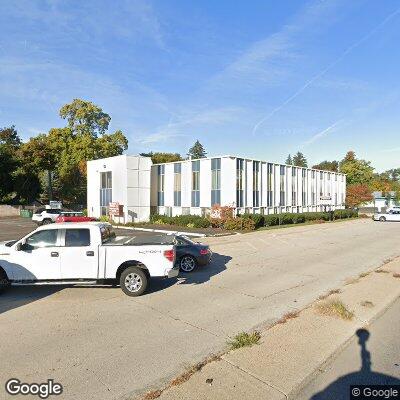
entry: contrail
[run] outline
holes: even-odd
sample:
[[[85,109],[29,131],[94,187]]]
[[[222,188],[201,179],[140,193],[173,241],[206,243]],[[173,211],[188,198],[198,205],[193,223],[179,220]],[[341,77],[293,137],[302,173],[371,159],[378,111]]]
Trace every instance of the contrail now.
[[[384,26],[391,19],[400,12],[400,8],[398,8],[370,31],[370,32],[347,48],[342,54],[324,69],[314,76],[309,80],[300,88],[280,105],[274,109],[267,115],[254,125],[252,133],[255,134],[260,125],[261,125],[272,117],[272,116],[297,97],[315,81],[325,74],[337,64],[354,49],[367,40],[378,30]]]
[[[326,135],[326,134],[344,120],[338,120],[328,127],[322,131],[312,136],[310,139],[303,143],[302,147],[306,146],[313,143],[314,142],[320,138]]]

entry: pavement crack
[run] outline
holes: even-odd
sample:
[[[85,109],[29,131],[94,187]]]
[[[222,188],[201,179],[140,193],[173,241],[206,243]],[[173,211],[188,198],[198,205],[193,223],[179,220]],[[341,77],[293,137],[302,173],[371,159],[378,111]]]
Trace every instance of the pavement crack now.
[[[277,391],[283,395],[284,395],[286,399],[288,399],[288,395],[279,388],[266,381],[255,375],[249,371],[245,369],[244,369],[237,365],[224,358],[221,360],[227,363],[233,367],[252,377],[253,378]]]

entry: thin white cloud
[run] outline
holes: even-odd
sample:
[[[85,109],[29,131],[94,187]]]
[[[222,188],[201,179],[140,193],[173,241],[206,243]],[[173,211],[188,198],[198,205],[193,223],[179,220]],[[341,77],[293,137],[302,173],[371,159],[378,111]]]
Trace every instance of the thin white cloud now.
[[[339,120],[337,121],[328,127],[321,131],[315,134],[309,139],[302,144],[302,147],[305,147],[312,144],[317,141],[326,136],[339,124],[343,121],[341,120]]]
[[[278,106],[274,108],[271,112],[262,118],[254,125],[252,133],[254,135],[259,127],[266,122],[273,116],[291,102],[295,99],[311,85],[317,80],[323,76],[341,61],[350,53],[356,48],[366,41],[387,23],[395,16],[400,13],[400,8],[398,8],[377,25],[370,31],[360,39],[356,41],[351,45],[332,62],[326,67],[312,77],[307,81],[296,91],[283,102]]]
[[[393,147],[395,148],[385,149],[381,150],[382,153],[389,153],[400,152],[400,147]]]
[[[165,142],[169,140],[181,137],[185,137],[186,135],[174,133],[170,133],[166,132],[163,133],[159,132],[161,133],[156,133],[135,139],[135,143],[136,142],[142,145],[150,145],[155,144],[161,142]]]

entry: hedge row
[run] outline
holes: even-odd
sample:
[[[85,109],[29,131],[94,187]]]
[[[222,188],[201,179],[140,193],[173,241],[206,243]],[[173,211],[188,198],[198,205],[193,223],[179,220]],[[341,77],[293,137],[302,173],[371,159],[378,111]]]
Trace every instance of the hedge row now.
[[[340,219],[358,217],[358,212],[354,210],[347,209],[343,210],[336,210],[332,213],[333,212],[318,212],[296,213],[288,213],[264,215],[258,214],[244,214],[240,217],[253,220],[256,229],[265,226],[270,226],[292,224],[297,224],[306,222],[311,221],[328,221],[332,219]]]
[[[152,214],[149,222],[156,224],[167,224],[187,227],[198,228],[206,228],[210,227],[211,223],[209,219],[196,215],[182,215],[171,217],[163,215],[157,214]]]

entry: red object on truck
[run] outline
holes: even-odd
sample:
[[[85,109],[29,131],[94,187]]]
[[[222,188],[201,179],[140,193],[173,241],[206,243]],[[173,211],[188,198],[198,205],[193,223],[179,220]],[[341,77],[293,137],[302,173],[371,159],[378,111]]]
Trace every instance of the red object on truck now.
[[[96,221],[96,218],[92,217],[85,216],[83,213],[79,212],[62,212],[56,219],[55,223],[70,222],[85,222]]]

